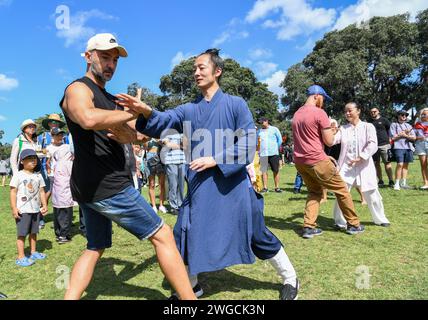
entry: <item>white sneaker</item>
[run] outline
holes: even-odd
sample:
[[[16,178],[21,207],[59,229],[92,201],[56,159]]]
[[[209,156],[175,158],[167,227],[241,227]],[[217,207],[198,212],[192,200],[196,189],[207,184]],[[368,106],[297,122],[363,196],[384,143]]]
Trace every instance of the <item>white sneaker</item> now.
[[[159,206],[159,211],[163,213],[166,213],[167,211],[167,209],[163,206]]]
[[[399,185],[394,185],[394,190],[398,190],[397,191],[401,190]]]
[[[152,207],[155,213],[157,213],[158,210],[156,206],[154,206]]]

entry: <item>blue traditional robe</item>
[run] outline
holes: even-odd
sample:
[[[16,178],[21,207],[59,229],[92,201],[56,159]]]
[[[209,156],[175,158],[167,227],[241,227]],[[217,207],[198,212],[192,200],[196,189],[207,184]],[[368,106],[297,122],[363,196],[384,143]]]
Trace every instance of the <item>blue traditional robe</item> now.
[[[251,246],[252,230],[252,203],[246,166],[253,160],[256,146],[256,132],[252,116],[245,101],[241,98],[225,94],[219,89],[209,103],[202,96],[194,102],[185,104],[164,112],[153,111],[151,117],[147,120],[142,116],[138,119],[136,129],[147,136],[159,138],[164,130],[173,129],[185,135],[191,144],[187,153],[186,178],[188,184],[188,193],[181,208],[174,230],[175,239],[179,250],[192,275],[204,272],[220,270],[232,265],[253,263],[255,259]],[[190,169],[188,164],[195,159],[213,155],[218,165],[199,173]],[[237,136],[228,143],[220,138],[220,129],[236,132]]]

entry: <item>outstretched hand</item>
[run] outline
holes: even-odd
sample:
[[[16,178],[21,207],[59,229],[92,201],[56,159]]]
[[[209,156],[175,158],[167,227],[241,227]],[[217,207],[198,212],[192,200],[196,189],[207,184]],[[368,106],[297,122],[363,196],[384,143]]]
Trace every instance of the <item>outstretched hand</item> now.
[[[118,142],[118,143],[125,144],[131,143],[136,141],[137,139],[137,132],[131,128],[130,128],[126,123],[121,125],[108,129],[109,133],[107,133],[108,138],[109,138]]]
[[[134,112],[138,114],[141,114],[146,118],[150,117],[152,110],[153,109],[136,97],[131,96],[127,94],[117,94],[116,96],[119,100],[116,101],[117,104]]]

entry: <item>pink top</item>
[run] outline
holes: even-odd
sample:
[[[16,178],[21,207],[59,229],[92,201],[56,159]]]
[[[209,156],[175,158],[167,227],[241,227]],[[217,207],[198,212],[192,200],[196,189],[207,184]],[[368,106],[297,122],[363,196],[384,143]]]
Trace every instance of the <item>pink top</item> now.
[[[330,120],[324,110],[312,105],[304,105],[295,113],[292,122],[292,126],[294,145],[294,162],[297,164],[313,165],[328,158],[324,151],[324,144],[322,139],[321,130],[326,129],[331,127]]]
[[[52,155],[56,162],[54,170],[54,181],[52,189],[52,203],[53,207],[58,208],[66,208],[73,207],[74,203],[71,192],[70,187],[70,182],[71,174],[73,163],[73,156],[70,150],[70,146],[65,144],[64,144]]]

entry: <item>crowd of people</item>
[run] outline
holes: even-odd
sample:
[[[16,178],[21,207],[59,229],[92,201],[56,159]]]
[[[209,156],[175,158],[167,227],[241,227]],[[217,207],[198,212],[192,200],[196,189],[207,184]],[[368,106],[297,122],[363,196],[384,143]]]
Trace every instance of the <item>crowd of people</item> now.
[[[335,193],[336,201],[332,214],[337,228],[353,236],[365,231],[356,212],[350,191],[355,186],[370,210],[375,226],[390,227],[378,187],[385,187],[380,161],[384,164],[389,184],[395,190],[408,189],[407,171],[415,153],[420,159],[423,184],[420,189],[428,190],[427,158],[428,148],[428,108],[421,109],[414,127],[407,122],[408,113],[400,110],[392,123],[380,115],[378,107],[370,109],[370,119],[366,122],[361,119],[363,111],[361,106],[353,102],[348,103],[343,110],[347,123],[342,125],[329,118],[322,107],[332,99],[321,86],[313,85],[307,89],[307,102],[295,113],[292,123],[293,145],[265,118],[258,119],[259,129],[255,125],[247,104],[243,99],[223,93],[219,85],[224,66],[217,49],[210,49],[196,57],[193,74],[201,95],[197,100],[164,112],[156,111],[141,101],[139,94],[135,97],[126,94],[112,95],[105,90],[106,83],[112,78],[120,57],[125,58],[129,54],[111,34],[98,34],[89,40],[85,56],[87,71],[85,76],[68,85],[60,104],[65,120],[53,113],[42,122],[44,133],[36,135],[37,125],[31,118],[22,122],[19,136],[14,140],[10,160],[0,159],[0,176],[3,187],[9,168],[12,172],[10,197],[12,211],[17,227],[17,266],[28,267],[47,256],[37,251],[37,235],[42,228],[50,199],[52,204],[55,237],[60,245],[72,240],[73,207],[79,206],[80,228],[87,239],[87,248],[74,265],[65,299],[79,299],[91,281],[96,265],[106,249],[112,247],[112,221],[140,240],[148,239],[155,249],[162,272],[175,290],[170,299],[195,299],[204,293],[198,282],[198,274],[223,269],[232,265],[253,263],[256,257],[269,262],[281,279],[280,300],[297,300],[299,288],[297,274],[280,241],[266,226],[264,220],[264,195],[268,192],[268,168],[273,172],[274,192],[280,193],[280,168],[283,163],[294,164],[297,171],[294,192],[300,194],[303,184],[308,189],[308,195],[304,211],[303,238],[310,239],[323,233],[316,223],[320,206],[329,191]],[[173,232],[159,214],[168,212],[178,217]],[[31,255],[25,257],[24,246],[28,235]],[[141,195],[143,186],[148,189],[148,202]],[[226,134],[218,142],[218,130],[226,130]],[[391,163],[393,159],[397,163],[394,177]],[[228,140],[227,130],[233,132],[232,139]]]

